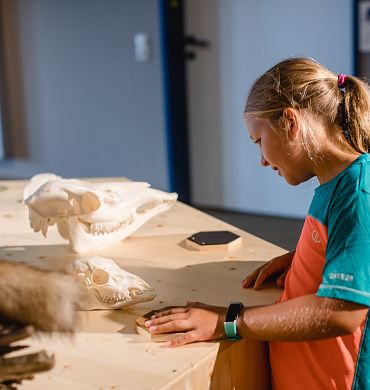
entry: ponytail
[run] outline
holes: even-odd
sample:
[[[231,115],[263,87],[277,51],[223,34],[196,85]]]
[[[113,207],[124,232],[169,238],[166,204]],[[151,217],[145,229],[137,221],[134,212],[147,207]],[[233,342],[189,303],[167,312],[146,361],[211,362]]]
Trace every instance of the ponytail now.
[[[359,79],[353,76],[337,75],[312,59],[300,58],[292,58],[280,62],[258,78],[252,87],[247,100],[244,113],[244,117],[257,117],[269,119],[274,127],[284,130],[282,123],[284,109],[293,108],[300,112],[304,118],[305,111],[312,114],[323,122],[328,136],[341,144],[343,148],[365,153],[370,151],[370,91],[368,86]],[[301,133],[301,141],[311,158],[315,157],[319,150],[316,136],[308,120]]]
[[[341,90],[342,100],[339,105],[336,122],[341,128],[347,140],[352,147],[361,153],[369,152],[370,148],[370,101],[369,88],[367,85],[357,78],[352,76],[345,76]]]

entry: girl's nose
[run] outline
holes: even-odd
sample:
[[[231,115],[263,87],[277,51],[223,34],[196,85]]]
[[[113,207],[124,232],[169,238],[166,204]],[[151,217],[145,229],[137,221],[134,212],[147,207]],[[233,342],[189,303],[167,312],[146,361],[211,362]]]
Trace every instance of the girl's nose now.
[[[270,165],[269,163],[265,158],[261,152],[261,165],[266,167]]]

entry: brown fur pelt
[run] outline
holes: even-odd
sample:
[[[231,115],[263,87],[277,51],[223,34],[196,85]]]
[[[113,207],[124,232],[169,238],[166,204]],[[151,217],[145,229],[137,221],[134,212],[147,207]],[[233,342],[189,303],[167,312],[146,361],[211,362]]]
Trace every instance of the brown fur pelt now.
[[[29,324],[34,326],[35,330],[46,332],[66,332],[71,333],[75,330],[77,323],[77,314],[75,310],[76,305],[80,298],[82,293],[79,285],[72,277],[58,272],[46,271],[22,264],[13,262],[9,262],[0,260],[0,320],[11,321],[23,324]]]

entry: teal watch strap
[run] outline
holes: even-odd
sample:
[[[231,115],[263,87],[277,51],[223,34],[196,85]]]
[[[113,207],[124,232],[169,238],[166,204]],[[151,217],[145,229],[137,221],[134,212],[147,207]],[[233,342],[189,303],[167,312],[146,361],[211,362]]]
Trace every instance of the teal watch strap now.
[[[224,322],[224,328],[226,335],[229,340],[240,340],[240,337],[237,332],[236,321],[235,319],[233,322]]]
[[[240,336],[238,335],[237,328],[237,320],[240,314],[241,309],[243,308],[243,304],[240,302],[232,302],[229,306],[224,324],[224,327],[225,333],[229,340],[240,340]]]

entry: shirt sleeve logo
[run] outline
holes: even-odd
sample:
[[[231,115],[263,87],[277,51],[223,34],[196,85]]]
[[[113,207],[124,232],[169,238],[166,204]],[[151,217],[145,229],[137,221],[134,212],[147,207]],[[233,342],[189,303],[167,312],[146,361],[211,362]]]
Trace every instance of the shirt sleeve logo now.
[[[316,230],[313,230],[311,235],[312,241],[316,243],[320,243],[321,242],[319,234]]]
[[[354,278],[355,277],[351,274],[347,274],[343,273],[336,272],[338,273],[330,273],[329,277],[332,281],[334,279],[338,279],[340,280],[352,282]]]

